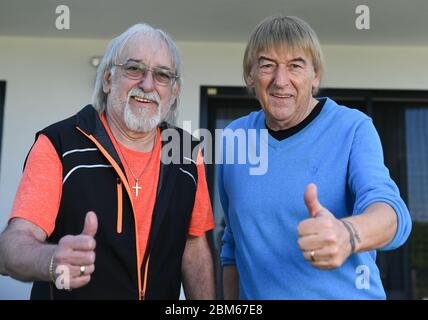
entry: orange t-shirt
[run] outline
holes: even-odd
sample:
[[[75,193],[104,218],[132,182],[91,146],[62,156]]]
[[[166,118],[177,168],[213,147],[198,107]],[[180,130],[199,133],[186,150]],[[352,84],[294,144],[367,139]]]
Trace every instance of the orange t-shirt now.
[[[22,178],[16,194],[10,219],[21,218],[28,220],[45,231],[48,237],[53,231],[60,204],[62,192],[62,164],[52,144],[48,138],[41,133],[29,154]],[[152,156],[150,152],[142,153],[127,148],[121,144],[122,155],[118,150],[119,156],[124,166],[131,190],[131,199],[135,212],[136,223],[138,231],[138,243],[140,260],[144,256],[151,225],[153,208],[155,204],[160,165],[160,152],[161,144],[159,131],[156,143]],[[192,236],[201,236],[215,226],[206,180],[203,162],[197,159],[198,181],[195,202],[188,232]],[[139,181],[140,186],[138,198],[134,189],[135,181],[126,163],[131,167],[134,174],[140,175],[144,167],[145,168]],[[102,121],[110,137],[112,136],[103,116]],[[117,151],[118,149],[115,139],[111,139]],[[127,159],[124,162],[123,156]]]

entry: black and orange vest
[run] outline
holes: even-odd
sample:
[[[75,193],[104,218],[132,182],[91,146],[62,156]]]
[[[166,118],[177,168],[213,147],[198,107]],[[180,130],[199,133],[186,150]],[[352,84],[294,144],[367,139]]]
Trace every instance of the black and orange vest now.
[[[90,104],[75,115],[67,119],[52,125],[37,133],[36,138],[41,133],[47,136],[55,148],[63,165],[63,185],[61,201],[53,233],[48,238],[46,242],[56,244],[65,235],[76,235],[81,233],[86,213],[92,210],[98,215],[98,230],[96,236],[96,251],[95,271],[91,277],[91,281],[84,287],[70,291],[57,289],[51,282],[34,282],[30,299],[179,299],[181,283],[181,264],[189,225],[194,204],[198,177],[196,164],[188,153],[197,147],[197,141],[189,134],[181,129],[162,123],[161,132],[167,129],[175,131],[175,138],[168,141],[162,141],[162,159],[176,159],[170,164],[161,161],[157,192],[146,253],[140,267],[137,262],[137,236],[134,215],[129,194],[130,190],[122,163],[95,109]],[[120,234],[118,230],[118,223],[122,223]],[[185,146],[185,142],[190,142],[190,148]]]

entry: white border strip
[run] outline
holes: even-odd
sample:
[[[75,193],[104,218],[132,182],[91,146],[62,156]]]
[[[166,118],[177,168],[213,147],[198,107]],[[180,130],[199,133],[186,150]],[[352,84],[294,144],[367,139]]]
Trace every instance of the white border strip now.
[[[67,155],[72,153],[79,152],[96,151],[99,149],[96,148],[87,148],[83,149],[74,149],[66,152],[62,155],[62,159],[63,158]]]
[[[63,180],[63,184],[65,183],[68,178],[72,173],[78,169],[83,168],[91,168],[108,167],[112,167],[112,165],[104,165],[98,164],[100,165],[81,165],[77,166],[70,170]]]
[[[183,158],[190,161],[196,165],[197,164],[193,159],[186,157],[183,156]]]
[[[196,181],[193,175],[189,172],[181,168],[179,168],[182,172],[188,174],[193,180],[195,184],[196,187]]]

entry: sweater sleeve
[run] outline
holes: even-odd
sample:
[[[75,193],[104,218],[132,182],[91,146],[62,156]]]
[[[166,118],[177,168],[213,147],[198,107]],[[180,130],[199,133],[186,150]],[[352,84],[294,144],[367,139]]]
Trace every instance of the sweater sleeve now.
[[[394,210],[397,216],[397,229],[394,238],[387,244],[378,250],[392,250],[402,245],[407,239],[410,233],[412,224],[410,215],[405,203],[400,196],[399,189],[389,175],[389,171],[384,164],[382,145],[378,134],[370,118],[368,118],[359,124],[356,129],[350,155],[348,173],[348,184],[351,191],[355,198],[353,210],[353,215],[360,214],[370,205],[376,202],[384,202],[391,206]]]
[[[235,259],[235,245],[232,231],[230,226],[229,219],[229,207],[228,198],[224,188],[224,178],[223,180],[224,169],[223,164],[218,164],[216,168],[216,178],[220,201],[224,212],[225,222],[225,226],[224,233],[222,239],[223,243],[220,256],[222,266],[227,265],[236,264]]]

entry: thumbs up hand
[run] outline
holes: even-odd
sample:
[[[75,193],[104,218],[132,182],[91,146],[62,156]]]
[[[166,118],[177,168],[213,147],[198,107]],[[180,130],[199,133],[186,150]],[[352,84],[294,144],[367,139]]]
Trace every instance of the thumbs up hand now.
[[[97,231],[98,226],[98,222],[96,214],[92,211],[89,211],[86,216],[83,230],[81,234],[84,235],[90,236],[90,237],[94,238]]]
[[[315,184],[309,184],[305,190],[304,195],[304,201],[308,211],[310,217],[314,218],[318,216],[318,214],[322,214],[321,215],[327,211],[320,203],[318,199],[317,192],[317,188]]]
[[[69,289],[73,289],[81,287],[89,283],[91,278],[91,274],[95,271],[95,252],[96,242],[94,238],[98,227],[98,222],[96,214],[90,210],[86,215],[82,233],[78,235],[67,235],[60,239],[53,256],[54,271],[58,265],[66,268],[69,279],[65,279],[63,280],[68,281]]]
[[[316,268],[329,270],[337,268],[341,266],[351,253],[350,236],[343,223],[339,220],[327,209],[319,202],[316,184],[309,184],[306,188],[304,194],[304,201],[308,212],[309,218],[300,222],[297,228],[299,238],[298,243],[305,259],[311,263]]]

